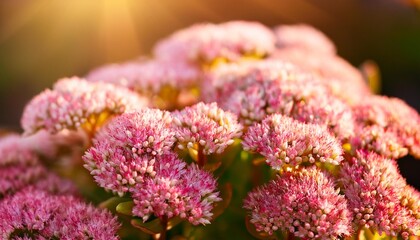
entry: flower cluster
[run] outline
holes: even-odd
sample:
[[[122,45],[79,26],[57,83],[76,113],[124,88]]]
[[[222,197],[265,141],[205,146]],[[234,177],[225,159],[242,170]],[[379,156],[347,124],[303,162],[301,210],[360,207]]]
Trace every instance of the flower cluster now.
[[[409,153],[416,157],[420,157],[420,117],[418,113],[401,100],[396,98],[390,98],[382,96],[371,96],[356,104],[353,108],[355,119],[357,125],[356,132],[360,136],[353,139],[355,145],[361,148],[376,152],[387,157],[397,159],[403,157]]]
[[[102,209],[98,209],[85,203],[78,199],[71,196],[54,196],[42,191],[34,190],[27,190],[5,199],[0,203],[0,236],[4,239],[111,239],[118,239],[117,232],[119,225],[116,218],[112,216],[110,212]]]
[[[172,218],[178,216],[189,221],[194,224],[210,224],[212,203],[220,201],[216,187],[216,182],[212,175],[192,165],[187,167],[185,162],[179,159],[173,150],[173,146],[179,137],[179,129],[173,127],[173,122],[180,122],[175,112],[172,117],[169,112],[156,109],[145,108],[136,112],[126,113],[111,120],[98,133],[93,142],[93,146],[87,150],[83,157],[85,165],[100,186],[121,196],[130,193],[134,202],[133,215],[142,218],[145,222],[152,216],[163,218]],[[223,112],[215,106],[211,109],[208,105],[201,104],[199,109],[207,109],[208,117],[214,117],[223,126],[230,124],[230,118],[224,118]],[[196,126],[200,129],[201,136],[216,139],[219,135],[212,133],[213,128]],[[198,119],[196,115],[190,116],[186,115],[183,119],[188,122]],[[225,139],[220,139],[220,144],[227,144]]]
[[[208,23],[195,25],[189,28],[181,30],[175,33],[168,38],[159,42],[154,49],[154,53],[158,59],[162,59],[196,63],[210,64],[217,60],[230,61],[237,61],[244,57],[255,57],[259,58],[264,57],[273,51],[275,47],[275,37],[271,30],[258,23],[252,22],[235,21],[217,25]]]
[[[172,121],[169,112],[153,109],[146,108],[136,112],[126,113],[113,119],[102,129],[93,140],[93,146],[87,150],[83,158],[85,162],[85,166],[94,177],[96,182],[102,187],[117,193],[121,196],[129,190],[129,188],[137,182],[142,182],[145,175],[155,176],[154,165],[157,157],[170,151],[174,142],[174,135],[170,128]]]
[[[197,151],[202,151],[203,154],[208,155],[214,153],[221,153],[230,145],[234,142],[234,138],[240,137],[242,133],[242,126],[237,122],[237,118],[234,114],[225,111],[219,108],[216,103],[206,104],[201,102],[193,106],[184,108],[183,110],[174,112],[173,114],[174,120],[174,129],[178,144],[178,148],[183,149],[188,148]]]
[[[139,96],[124,88],[119,88],[113,85],[104,83],[90,83],[82,79],[74,77],[60,80],[55,84],[52,90],[46,90],[32,99],[25,108],[21,122],[22,127],[26,134],[31,134],[43,129],[47,130],[52,133],[56,133],[64,129],[76,129],[81,127],[85,124],[90,124],[94,126],[86,126],[84,127],[94,128],[99,125],[110,115],[118,114],[147,106],[147,100]]]
[[[156,177],[145,179],[144,184],[138,185],[132,190],[135,205],[133,209],[133,214],[140,217],[145,221],[153,214],[158,217],[165,217],[171,218],[177,216],[181,218],[186,219],[194,225],[201,224],[209,224],[212,216],[212,204],[221,200],[218,192],[215,192],[216,188],[216,181],[210,174],[200,169],[194,164],[187,167],[184,161],[178,159],[173,155],[167,155],[160,158],[156,165]]]
[[[267,163],[273,168],[279,170],[285,165],[294,166],[305,163],[325,162],[337,165],[343,160],[342,154],[343,152],[339,141],[331,135],[325,127],[318,125],[301,123],[288,117],[278,114],[273,114],[268,117],[260,124],[256,124],[249,128],[244,138],[243,146],[244,150],[257,152],[267,158]]]
[[[307,168],[296,172],[288,172],[277,178],[269,183],[250,192],[244,203],[244,208],[251,210],[251,223],[255,224],[258,231],[264,231],[270,234],[278,230],[287,231],[297,237],[305,239],[337,239],[338,237],[349,236],[351,232],[351,214],[347,207],[347,202],[343,195],[338,194],[333,181],[329,176],[315,167]]]
[[[363,74],[339,56],[333,42],[321,32],[307,25],[283,25],[270,29],[256,22],[235,21],[219,24],[203,23],[178,31],[154,45],[153,56],[141,56],[136,60],[100,67],[87,74],[85,79],[76,77],[60,79],[55,85],[36,96],[25,107],[21,121],[23,133],[0,136],[0,239],[146,239],[148,233],[152,239],[181,239],[185,238],[212,239],[233,235],[246,239],[250,234],[259,239],[341,239],[345,238],[372,239],[379,236],[407,239],[420,236],[420,192],[408,184],[398,170],[396,160],[407,155],[420,158],[420,115],[400,99],[375,95],[370,89]],[[85,202],[92,202],[115,213],[118,219],[106,210],[97,208]],[[237,221],[243,221],[245,229],[236,229]]]
[[[344,187],[344,192],[349,201],[349,207],[352,211],[354,215],[354,223],[362,227],[378,229],[379,233],[385,232],[388,235],[395,236],[400,235],[406,238],[411,235],[417,234],[420,229],[420,219],[418,215],[418,202],[413,202],[419,200],[418,193],[407,186],[405,181],[399,173],[395,162],[374,153],[358,152],[357,156],[350,162],[344,164],[340,174],[342,183]]]

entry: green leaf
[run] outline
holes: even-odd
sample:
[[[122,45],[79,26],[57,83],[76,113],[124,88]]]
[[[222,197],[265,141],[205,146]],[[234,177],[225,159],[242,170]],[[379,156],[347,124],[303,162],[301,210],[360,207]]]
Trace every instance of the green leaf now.
[[[242,145],[240,144],[240,140],[236,139],[235,138],[235,142],[231,145],[227,147],[223,153],[219,154],[214,154],[210,155],[210,159],[213,159],[217,161],[215,162],[221,162],[221,165],[216,169],[215,169],[213,174],[216,176],[220,176],[232,165],[234,161],[240,158],[240,154],[242,151]]]
[[[131,221],[131,225],[139,229],[145,233],[152,235],[158,234],[162,232],[163,229],[162,228],[159,217],[153,220],[145,223],[140,219],[132,219]]]
[[[145,233],[152,235],[158,234],[162,232],[162,228],[161,223],[159,218],[157,218],[151,221],[145,222],[144,223],[141,219],[135,218],[131,220],[131,225],[139,229]],[[176,217],[169,219],[167,227],[167,230],[169,230],[183,221],[183,219]]]
[[[114,211],[116,209],[117,205],[123,202],[131,201],[130,200],[130,198],[112,197],[100,203],[99,206],[101,208],[106,208]]]
[[[134,205],[134,202],[132,201],[127,201],[125,202],[119,203],[116,207],[116,211],[119,213],[130,216],[132,216],[132,209]]]

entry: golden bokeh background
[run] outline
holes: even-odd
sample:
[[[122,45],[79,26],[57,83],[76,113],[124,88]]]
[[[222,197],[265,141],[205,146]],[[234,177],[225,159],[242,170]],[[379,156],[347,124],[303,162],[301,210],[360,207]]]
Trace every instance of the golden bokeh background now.
[[[402,0],[342,0],[338,1],[324,0],[164,0],[158,1],[146,0],[0,0],[0,128],[20,131],[19,121],[24,105],[35,95],[52,84],[61,77],[82,76],[93,68],[107,63],[123,61],[149,54],[154,43],[175,31],[199,22],[222,22],[232,20],[243,20],[258,21],[270,27],[280,24],[308,23],[322,30],[336,43],[339,54],[356,66],[360,66],[367,59],[374,60],[380,68],[382,77],[383,94],[400,97],[419,110],[420,106],[420,13],[416,8]],[[419,1],[412,0],[412,4]]]

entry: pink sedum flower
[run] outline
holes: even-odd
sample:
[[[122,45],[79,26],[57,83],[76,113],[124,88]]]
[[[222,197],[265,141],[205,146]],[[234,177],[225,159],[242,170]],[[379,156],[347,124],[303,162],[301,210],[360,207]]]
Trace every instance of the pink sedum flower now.
[[[215,153],[219,154],[225,150],[225,148],[232,144],[235,138],[241,137],[242,131],[242,126],[239,124],[235,115],[218,107],[219,106],[215,103],[206,104],[202,102],[190,107],[187,107],[180,111],[175,111],[172,115],[174,119],[174,130],[179,149],[192,149],[203,152],[203,154],[207,155]]]
[[[154,167],[157,173],[153,177],[145,179],[143,184],[137,185],[131,189],[132,194],[135,205],[133,209],[133,214],[140,217],[146,222],[153,214],[159,217],[167,216],[169,218],[179,215],[185,209],[184,202],[180,201],[181,195],[180,189],[176,187],[182,181],[180,180],[185,173],[186,163],[183,161],[178,159],[175,154],[168,154],[160,156]]]
[[[188,28],[176,32],[166,39],[161,40],[154,48],[154,54],[159,59],[164,59],[174,61],[180,61],[196,63],[211,63],[219,58],[230,62],[236,61],[245,56],[264,57],[275,49],[275,41],[274,36],[271,30],[260,24],[255,22],[234,21],[221,24],[214,24],[206,23],[194,25]]]
[[[407,213],[404,220],[402,221],[405,225],[402,234],[403,238],[407,238],[408,236],[413,235],[420,236],[420,192],[414,188],[408,185],[407,184],[401,194],[400,202],[404,209]]]
[[[339,195],[335,188],[333,180],[325,173],[315,167],[307,168],[294,172],[286,172],[269,183],[250,192],[244,202],[244,208],[250,211],[251,223],[253,223],[258,231],[264,231],[271,235],[278,230],[287,231],[297,237],[304,239],[337,239],[345,236],[349,236],[351,232],[351,215],[347,207],[347,202],[343,195]]]
[[[156,109],[151,109],[145,108],[138,112],[126,113],[114,118],[99,131],[93,142],[93,146],[87,150],[83,158],[85,162],[85,168],[89,170],[94,177],[96,182],[102,187],[117,193],[121,196],[128,191],[131,186],[143,182],[145,176],[155,175],[154,165],[157,156],[168,153],[171,149],[175,140],[173,131],[171,128],[172,118],[169,112]]]
[[[278,114],[273,114],[264,119],[262,123],[256,124],[250,127],[244,137],[243,144],[244,150],[256,152],[264,156],[268,165],[277,170],[282,169],[285,165],[296,166],[305,163],[325,162],[337,165],[343,160],[343,151],[340,142],[333,136],[328,131],[324,126],[313,124],[307,124],[296,121],[289,117]]]
[[[160,218],[166,217],[170,219],[177,216],[187,220],[195,225],[202,224],[209,224],[212,216],[213,204],[221,200],[217,191],[216,193],[217,183],[211,174],[200,169],[194,164],[188,167],[184,161],[180,160],[172,153],[167,155],[162,155],[156,163],[156,176],[145,179],[144,184],[135,185],[131,190],[134,201],[133,215],[140,217],[146,221],[153,215]]]
[[[420,192],[413,187],[408,185],[406,185],[402,193],[401,194],[401,204],[405,207],[407,207],[413,216],[419,221],[420,219]],[[418,226],[417,229],[419,228]]]
[[[323,33],[317,29],[309,25],[303,24],[297,24],[295,25],[282,25],[275,27],[274,31],[276,38],[276,44],[278,48],[300,48],[303,50],[321,54],[335,55],[337,50],[333,42]]]
[[[217,182],[215,178],[210,173],[200,169],[196,164],[191,164],[187,169],[186,173],[183,177],[183,194],[189,196],[186,206],[185,216],[188,221],[195,225],[202,224],[210,224],[210,219],[211,221],[213,215],[212,211],[215,203],[222,200],[219,196],[219,192],[216,192],[217,188]],[[184,214],[181,213],[180,217],[184,217]]]
[[[390,131],[385,128],[381,126],[377,125],[365,126],[359,125],[355,128],[356,132],[355,137],[351,139],[351,143],[355,149],[363,149],[375,152],[385,157],[394,159],[398,159],[407,155],[408,154],[408,150],[401,140],[400,136],[395,134],[395,132]]]
[[[91,83],[77,77],[60,79],[54,86],[52,90],[48,89],[33,98],[25,108],[21,120],[21,124],[26,134],[32,134],[44,128],[51,133],[56,133],[64,129],[77,129],[86,123],[90,123],[94,127],[102,122],[107,115],[116,115],[144,107],[148,104],[146,100],[127,89],[104,83]]]
[[[398,168],[395,161],[383,157],[375,153],[359,152],[353,160],[344,164],[341,170],[340,176],[344,187],[344,192],[349,202],[349,207],[354,215],[354,223],[358,227],[363,227],[376,229],[380,233],[384,233],[391,236],[401,235],[405,240],[411,235],[415,235],[419,228],[419,221],[414,214],[410,213],[409,208],[403,206],[405,202],[408,206],[408,202],[403,199],[404,190],[406,187],[406,183],[403,177],[399,173]]]
[[[0,235],[4,239],[104,239],[118,239],[117,232],[119,225],[116,218],[112,216],[110,212],[102,209],[97,209],[92,206],[82,202],[80,200],[70,196],[58,196],[50,195],[45,192],[34,190],[27,190],[16,194],[3,200],[0,205]]]
[[[383,96],[371,96],[366,98],[358,104],[353,107],[353,112],[356,120],[357,128],[357,134],[354,140],[356,148],[361,148],[371,150],[390,158],[401,158],[409,153],[417,158],[420,158],[420,115],[403,101],[397,98],[390,98]]]
[[[323,95],[319,94],[299,102],[295,101],[289,112],[285,112],[285,114],[293,118],[302,122],[322,125],[327,126],[330,131],[339,139],[343,141],[346,141],[355,135],[355,126],[353,114],[350,106],[340,99],[330,94]]]

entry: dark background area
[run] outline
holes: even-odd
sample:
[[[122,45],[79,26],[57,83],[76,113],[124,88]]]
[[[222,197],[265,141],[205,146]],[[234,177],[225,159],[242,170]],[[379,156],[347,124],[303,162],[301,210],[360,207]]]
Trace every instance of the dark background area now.
[[[91,69],[106,63],[124,61],[142,55],[148,55],[155,42],[177,30],[199,22],[222,22],[232,20],[245,20],[258,21],[270,27],[280,24],[307,23],[317,27],[329,36],[336,44],[340,55],[356,66],[369,59],[375,61],[379,66],[382,78],[382,94],[401,98],[419,111],[420,107],[420,12],[403,1],[393,0],[343,0],[339,1],[321,0],[238,0],[234,1],[206,0],[174,0],[152,1],[141,0],[95,1],[78,0],[68,1],[33,0],[1,0],[0,7],[0,128],[20,131],[19,121],[24,105],[35,95],[44,89],[50,87],[57,79],[76,75],[83,76]],[[420,161],[406,158],[399,161],[403,175],[420,190],[420,180],[418,176],[420,169]]]

